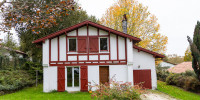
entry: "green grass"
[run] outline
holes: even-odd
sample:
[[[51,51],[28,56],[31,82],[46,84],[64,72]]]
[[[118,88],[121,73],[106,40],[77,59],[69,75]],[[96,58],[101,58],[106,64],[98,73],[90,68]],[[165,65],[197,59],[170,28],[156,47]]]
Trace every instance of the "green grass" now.
[[[0,96],[0,100],[89,100],[91,99],[91,95],[89,93],[85,92],[71,93],[63,92],[59,92],[43,93],[42,90],[42,86],[41,84],[37,87],[26,88],[17,92]]]
[[[185,100],[200,100],[200,95],[190,92],[189,92],[177,87],[169,85],[166,85],[166,83],[161,81],[159,81],[157,82],[158,88],[157,89],[162,92],[167,94],[178,99]]]

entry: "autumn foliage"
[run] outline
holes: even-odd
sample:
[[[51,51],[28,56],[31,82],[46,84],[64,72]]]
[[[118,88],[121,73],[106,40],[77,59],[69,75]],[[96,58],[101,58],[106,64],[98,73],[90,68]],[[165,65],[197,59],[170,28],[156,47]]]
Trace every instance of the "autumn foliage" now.
[[[79,9],[80,8],[76,6],[76,8],[73,6],[77,4],[72,0],[58,1],[60,0],[24,0],[12,0],[9,2],[5,0],[0,5],[1,8],[0,8],[3,19],[3,21],[0,28],[1,31],[7,31],[11,29],[12,27],[16,28],[21,27],[26,27],[26,29],[30,29],[35,33],[40,33],[40,29],[48,28],[56,26],[61,19],[59,20],[58,21],[58,17],[67,16],[69,15],[69,11],[71,11]]]
[[[109,27],[115,29],[119,31],[122,31],[122,19],[124,14],[128,15],[127,16],[128,22],[127,28],[128,26],[127,32],[128,34],[141,38],[142,40],[138,45],[144,48],[149,49],[156,52],[163,53],[166,51],[166,46],[168,39],[167,37],[158,33],[160,26],[157,22],[157,20],[156,16],[155,16],[148,11],[148,8],[139,3],[135,0],[118,0],[118,2],[117,2],[109,8],[108,9],[101,19],[100,23]]]

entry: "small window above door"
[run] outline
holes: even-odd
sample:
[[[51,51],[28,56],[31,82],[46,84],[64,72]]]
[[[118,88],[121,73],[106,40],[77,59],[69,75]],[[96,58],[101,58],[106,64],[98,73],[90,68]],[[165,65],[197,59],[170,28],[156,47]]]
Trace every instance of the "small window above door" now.
[[[76,52],[77,50],[77,42],[76,38],[69,38],[68,41],[68,51],[71,52]]]
[[[106,37],[100,37],[100,51],[103,52],[104,51],[108,51],[108,38]]]

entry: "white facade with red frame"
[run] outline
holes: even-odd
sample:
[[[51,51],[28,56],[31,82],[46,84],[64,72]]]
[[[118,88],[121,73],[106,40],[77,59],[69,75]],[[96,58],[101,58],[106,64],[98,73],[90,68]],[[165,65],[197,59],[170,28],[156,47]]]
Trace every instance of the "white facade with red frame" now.
[[[86,21],[68,28],[57,32],[37,40],[32,42],[35,43],[42,44],[43,62],[43,67],[44,65],[43,72],[43,92],[49,92],[53,90],[64,91],[87,91],[88,87],[86,86],[87,82],[91,82],[91,85],[100,84],[100,77],[99,70],[100,66],[109,66],[109,78],[110,80],[113,76],[116,81],[130,82],[134,84],[133,70],[151,70],[151,88],[154,89],[157,87],[157,83],[155,68],[155,58],[160,58],[164,57],[164,56],[154,52],[133,45],[141,40],[140,39],[129,35],[106,27],[89,21]],[[73,42],[73,45],[69,44]],[[62,72],[64,74],[58,74]],[[93,87],[92,90],[96,90]],[[62,67],[62,69],[58,69]]]

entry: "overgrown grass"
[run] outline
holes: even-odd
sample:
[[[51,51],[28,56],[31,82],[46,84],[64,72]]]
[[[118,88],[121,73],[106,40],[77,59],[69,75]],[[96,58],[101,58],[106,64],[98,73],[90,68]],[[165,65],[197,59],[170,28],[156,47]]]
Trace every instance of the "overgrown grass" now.
[[[160,91],[165,93],[169,95],[178,99],[185,100],[200,100],[200,93],[199,95],[191,92],[189,92],[177,87],[169,85],[167,85],[165,84],[167,83],[160,81],[157,82],[158,88],[156,88]]]
[[[22,90],[15,93],[3,95],[4,96],[0,96],[0,100],[90,100],[91,98],[90,94],[86,92],[71,93],[63,92],[59,92],[43,93],[42,90],[42,86],[41,84],[37,87],[26,88]]]

